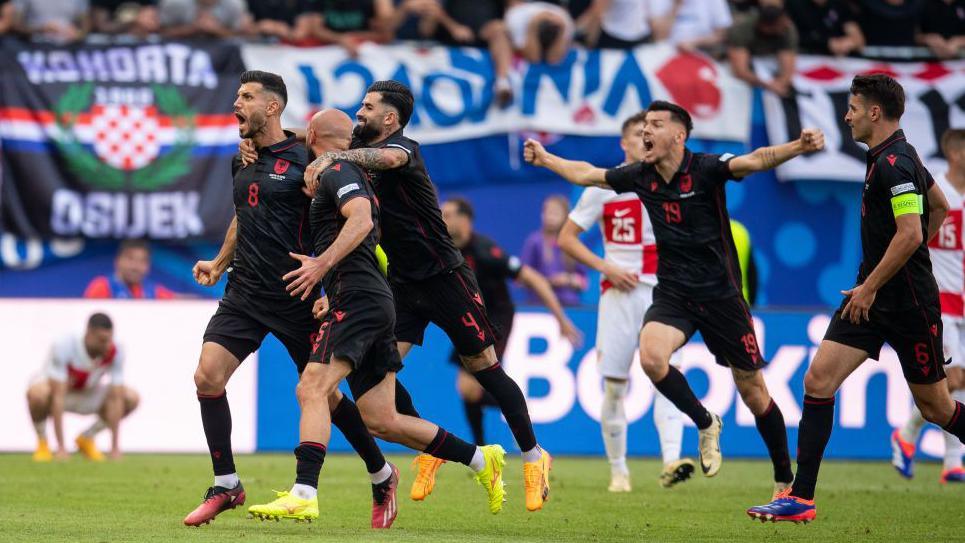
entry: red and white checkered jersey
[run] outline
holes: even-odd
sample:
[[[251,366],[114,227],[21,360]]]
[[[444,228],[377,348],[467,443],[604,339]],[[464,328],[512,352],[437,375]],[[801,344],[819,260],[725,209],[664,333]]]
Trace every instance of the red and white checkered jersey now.
[[[596,187],[588,187],[584,191],[576,205],[569,215],[569,219],[586,231],[595,223],[599,223],[604,241],[605,259],[623,269],[636,272],[641,282],[651,285],[656,285],[657,257],[657,248],[652,226],[643,204],[635,193],[618,194],[613,190]],[[601,287],[604,292],[610,285],[604,276],[601,281]]]
[[[965,250],[963,250],[963,207],[965,207],[965,198],[948,182],[945,173],[935,177],[936,184],[940,187],[949,203],[949,212],[937,235],[928,243],[933,272],[938,285],[943,316],[961,320],[963,316],[963,295],[965,295]]]
[[[111,384],[116,385],[122,384],[122,373],[123,357],[121,352],[116,345],[112,345],[105,356],[94,358],[90,357],[84,344],[84,334],[70,334],[57,339],[51,349],[50,355],[46,363],[44,371],[45,376],[59,382],[66,382],[68,391],[78,392],[92,389],[98,385],[105,375],[109,375]]]

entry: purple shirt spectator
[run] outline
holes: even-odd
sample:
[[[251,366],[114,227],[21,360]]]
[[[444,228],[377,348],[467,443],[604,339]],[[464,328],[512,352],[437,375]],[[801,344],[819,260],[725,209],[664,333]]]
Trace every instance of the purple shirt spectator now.
[[[586,268],[561,252],[557,240],[557,236],[569,212],[569,202],[564,196],[553,195],[544,200],[541,217],[542,223],[541,229],[529,235],[525,241],[520,256],[522,263],[534,269],[547,277],[562,305],[569,306],[579,305],[581,293],[587,289],[587,273]],[[539,299],[529,291],[527,303],[540,303]]]

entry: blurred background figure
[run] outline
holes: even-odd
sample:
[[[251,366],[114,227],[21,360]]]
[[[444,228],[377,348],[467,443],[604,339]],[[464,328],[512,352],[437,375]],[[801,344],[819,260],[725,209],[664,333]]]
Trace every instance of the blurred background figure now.
[[[13,0],[13,4],[16,15],[16,29],[23,35],[39,41],[47,41],[57,43],[72,43],[83,39],[90,30],[89,0]]]
[[[508,0],[508,8],[505,15],[505,23],[515,50],[523,59],[532,64],[539,63],[558,64],[564,60],[572,45],[574,33],[574,23],[568,12],[560,6],[548,2],[520,0]]]
[[[650,0],[651,8],[657,16],[654,25],[656,34],[655,41],[666,41],[683,51],[701,50],[715,56],[723,56],[727,29],[732,25],[730,8],[725,0]]]
[[[158,9],[161,31],[164,36],[172,38],[227,38],[241,35],[250,29],[251,19],[244,0],[160,0]]]
[[[752,85],[766,89],[782,97],[790,96],[791,82],[795,69],[798,34],[790,18],[785,12],[783,0],[760,0],[758,9],[750,12],[736,21],[727,33],[728,58],[734,76]],[[755,73],[751,57],[772,56],[776,57],[778,65],[777,72],[769,79],[762,79]]]
[[[497,360],[503,360],[515,313],[515,307],[505,281],[512,279],[527,287],[557,319],[561,335],[576,347],[582,344],[582,334],[565,314],[548,280],[537,271],[521,262],[519,258],[507,254],[491,239],[474,231],[474,210],[470,202],[463,198],[455,197],[447,200],[442,207],[442,214],[448,231],[467,264],[475,273],[488,316],[495,328],[498,336],[495,348]],[[463,401],[466,414],[476,445],[486,444],[483,428],[483,406],[499,407],[496,399],[486,392],[474,377],[463,369],[457,352],[454,349],[450,361],[459,366],[457,388]]]
[[[841,56],[858,53],[865,43],[864,36],[849,5],[842,0],[787,0],[787,10],[800,37],[800,53]]]
[[[856,11],[855,15],[863,33],[868,46],[891,46],[910,47],[916,45],[915,34],[923,3],[919,0],[853,0],[852,4]]]
[[[313,27],[318,21],[319,2],[315,0],[258,0],[249,4],[249,10],[253,19],[252,33],[265,38],[270,38],[295,45],[318,45],[318,41],[313,38]]]
[[[123,352],[113,339],[113,325],[111,319],[103,313],[95,313],[89,319],[84,334],[68,334],[55,341],[45,367],[32,379],[26,393],[30,415],[36,431],[38,443],[33,459],[39,463],[68,457],[64,439],[63,418],[64,412],[82,415],[97,415],[94,423],[74,440],[78,451],[90,460],[103,462],[104,456],[97,448],[94,441],[97,434],[106,428],[110,428],[112,435],[111,458],[119,458],[121,454],[119,447],[119,422],[136,409],[140,398],[134,390],[123,384]],[[52,453],[48,444],[46,426],[48,418],[52,419],[57,443],[56,453]],[[106,375],[109,383],[103,383]]]
[[[311,16],[305,24],[308,25],[312,37],[320,43],[338,45],[345,49],[350,56],[354,57],[358,55],[359,47],[363,42],[370,41],[384,43],[392,40],[393,34],[394,7],[391,0],[314,0],[310,12]]]
[[[525,240],[521,254],[522,263],[532,268],[548,278],[557,297],[564,306],[574,306],[580,304],[580,296],[587,288],[588,283],[586,267],[564,254],[558,245],[558,236],[567,218],[570,208],[568,200],[565,196],[556,194],[546,198],[542,204],[541,229],[530,234]],[[536,301],[531,294],[528,299],[531,303]]]
[[[84,298],[145,299],[171,299],[176,297],[175,293],[161,285],[147,278],[151,265],[151,258],[150,247],[145,240],[137,239],[131,239],[121,242],[114,263],[114,271],[112,275],[97,276],[89,283],[84,292]]]
[[[640,45],[654,41],[663,34],[656,27],[659,22],[655,16],[659,9],[658,2],[643,0],[593,0],[588,9],[579,16],[576,24],[585,37],[585,41],[588,45],[608,49],[630,49]]]
[[[156,4],[156,0],[91,0],[91,14],[92,32],[107,34],[128,34],[140,37],[144,37],[157,32],[160,26]]]
[[[917,42],[928,47],[935,56],[942,59],[948,59],[960,57],[965,49],[965,0],[925,0],[916,39]]]

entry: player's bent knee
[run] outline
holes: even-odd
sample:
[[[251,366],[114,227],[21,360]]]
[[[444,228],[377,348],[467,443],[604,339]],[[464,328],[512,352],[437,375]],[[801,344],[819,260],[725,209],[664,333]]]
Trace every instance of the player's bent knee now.
[[[124,395],[125,405],[125,416],[131,413],[136,410],[139,405],[140,401],[140,395],[134,390],[128,387],[125,387]]]
[[[31,386],[27,389],[26,397],[29,405],[37,408],[46,406],[49,402],[51,393],[50,386],[45,383],[38,383]]]
[[[829,372],[816,368],[813,364],[805,374],[804,383],[805,394],[815,397],[824,398],[834,396],[832,378]]]
[[[395,441],[398,431],[399,422],[397,413],[388,413],[383,410],[378,410],[378,412],[364,411],[362,413],[363,420],[370,433],[377,438],[390,441]]]
[[[669,361],[670,355],[662,350],[649,346],[645,346],[640,349],[640,360],[642,368],[647,375],[652,379],[657,378],[662,378],[665,374],[669,366]]]
[[[202,394],[211,395],[219,394],[225,390],[225,383],[223,377],[205,368],[200,364],[194,375],[194,381],[198,392]]]

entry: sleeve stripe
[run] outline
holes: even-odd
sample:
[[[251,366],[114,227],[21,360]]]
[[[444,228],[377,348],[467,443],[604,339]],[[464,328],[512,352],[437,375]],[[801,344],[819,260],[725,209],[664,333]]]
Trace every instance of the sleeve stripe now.
[[[409,155],[411,155],[411,150],[401,145],[393,143],[392,143],[385,145],[386,148],[393,147],[391,148],[396,148],[400,149],[404,151]]]

